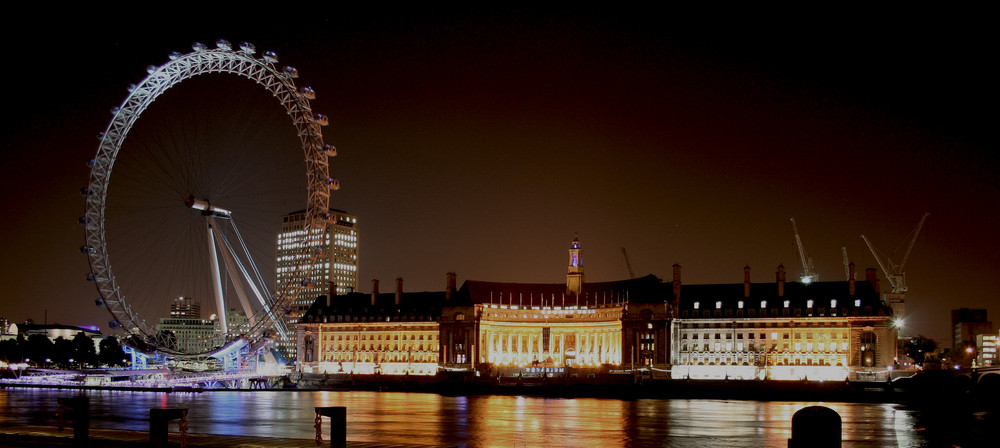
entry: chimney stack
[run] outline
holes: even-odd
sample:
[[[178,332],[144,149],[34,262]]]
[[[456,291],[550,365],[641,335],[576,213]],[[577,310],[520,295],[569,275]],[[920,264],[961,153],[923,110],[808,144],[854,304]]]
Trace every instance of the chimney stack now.
[[[681,291],[681,266],[675,263],[672,267],[673,267],[673,278],[672,283],[674,300],[678,302],[680,297]]]
[[[447,280],[446,287],[446,301],[450,302],[453,294],[456,288],[456,281],[457,275],[453,272],[448,272],[446,275]]]
[[[783,265],[779,264],[778,269],[776,274],[776,278],[778,289],[778,297],[784,297],[785,277],[785,271]]]
[[[856,293],[855,269],[855,264],[851,261],[848,266],[849,266],[849,277],[848,281],[849,285],[849,295],[853,297]]]
[[[750,295],[750,287],[751,283],[750,278],[750,269],[749,265],[745,265],[744,270],[744,297],[749,299]]]
[[[371,306],[375,306],[377,297],[379,294],[379,280],[377,279],[373,279],[372,281],[371,304]]]
[[[396,307],[400,305],[403,287],[403,278],[399,276],[396,280],[395,303]]]
[[[337,286],[335,282],[329,282],[329,288],[327,296],[326,305],[328,307],[332,307],[333,299],[335,297],[336,293],[336,286]]]
[[[873,268],[866,268],[866,281],[872,284],[872,286],[877,294],[881,294],[880,293],[879,281],[877,277],[877,271]]]

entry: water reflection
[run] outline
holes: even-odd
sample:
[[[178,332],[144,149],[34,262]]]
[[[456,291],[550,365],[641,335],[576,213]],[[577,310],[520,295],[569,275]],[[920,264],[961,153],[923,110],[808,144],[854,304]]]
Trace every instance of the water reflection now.
[[[92,427],[147,430],[150,407],[181,407],[189,409],[189,431],[196,433],[238,434],[309,439],[315,437],[314,408],[320,406],[345,406],[348,410],[348,439],[352,441],[392,444],[453,445],[475,447],[596,446],[604,447],[655,446],[699,447],[786,446],[790,433],[790,420],[795,411],[817,403],[707,400],[688,399],[666,400],[567,399],[512,396],[483,396],[455,397],[416,393],[269,391],[182,393],[86,392],[91,397]],[[899,405],[850,403],[819,403],[837,411],[843,419],[844,446],[928,446],[948,439],[956,429],[966,431],[962,441],[984,440],[997,418],[991,413],[962,413],[910,409]],[[14,389],[0,391],[0,425],[55,425],[56,398],[75,395],[68,391]],[[324,419],[323,438],[329,439],[329,421]]]

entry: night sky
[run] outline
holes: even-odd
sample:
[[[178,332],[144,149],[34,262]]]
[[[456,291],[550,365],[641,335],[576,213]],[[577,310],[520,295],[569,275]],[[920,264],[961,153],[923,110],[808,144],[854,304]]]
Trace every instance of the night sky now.
[[[360,289],[367,292],[374,277],[385,285],[402,276],[407,290],[443,290],[448,270],[465,279],[519,282],[564,282],[569,243],[579,231],[587,281],[626,279],[625,247],[636,274],[669,278],[672,263],[683,265],[683,283],[738,283],[749,263],[753,282],[772,282],[779,263],[796,279],[802,270],[789,217],[794,217],[821,280],[844,280],[841,246],[860,269],[877,266],[859,234],[898,263],[909,234],[925,212],[930,214],[907,262],[907,334],[924,334],[950,346],[949,310],[959,307],[988,308],[991,319],[1000,321],[1000,302],[995,284],[1000,265],[997,216],[999,158],[987,143],[987,129],[995,129],[996,88],[987,65],[996,55],[995,38],[973,13],[827,17],[825,22],[725,22],[649,13],[523,13],[322,16],[294,25],[200,21],[183,26],[45,22],[21,31],[5,30],[7,91],[0,181],[6,196],[0,243],[0,315],[18,322],[26,320],[105,326],[111,316],[97,306],[82,245],[83,188],[98,139],[130,85],[144,78],[146,65],[166,62],[169,51],[190,52],[192,42],[249,41],[300,70],[299,84],[316,88],[313,110],[331,117],[323,138],[340,149],[331,169],[343,187],[332,196],[331,206],[360,216]],[[234,111],[256,129],[292,129],[283,119],[279,115]],[[273,151],[247,144],[246,151]]]

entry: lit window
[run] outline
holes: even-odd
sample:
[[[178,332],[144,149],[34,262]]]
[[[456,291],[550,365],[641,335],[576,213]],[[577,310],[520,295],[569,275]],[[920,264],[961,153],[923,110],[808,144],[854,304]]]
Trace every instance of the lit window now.
[[[861,301],[860,299],[856,299],[854,303],[855,308],[856,307],[860,307],[861,305]]]
[[[766,300],[762,300],[760,304],[760,308],[766,308],[767,304],[767,302]]]
[[[742,301],[738,301],[738,307],[739,309],[743,309],[744,307],[744,302]]]
[[[693,305],[694,309],[699,309],[700,305],[700,303],[695,301]]]
[[[716,304],[716,309],[721,309],[722,305],[722,303],[721,301],[717,301]]]
[[[831,299],[831,308],[833,308],[837,307],[837,300],[835,299]]]
[[[808,299],[810,300],[807,300],[807,308],[813,308],[814,302],[812,299]]]
[[[783,305],[786,309],[787,308],[790,306],[790,302],[789,300],[785,300],[783,303]]]

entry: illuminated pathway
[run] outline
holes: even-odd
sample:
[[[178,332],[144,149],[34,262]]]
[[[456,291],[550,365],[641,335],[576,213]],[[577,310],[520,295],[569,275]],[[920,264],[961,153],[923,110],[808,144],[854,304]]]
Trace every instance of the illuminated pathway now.
[[[78,387],[150,389],[200,388],[250,389],[255,388],[268,388],[288,372],[282,369],[268,369],[244,370],[231,372],[217,371],[175,373],[165,369],[108,371],[100,373],[72,372],[61,371],[55,372],[38,372],[37,374],[23,375],[18,378],[0,380],[0,384],[13,385],[74,388]]]

